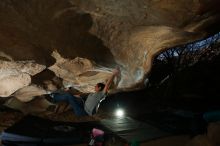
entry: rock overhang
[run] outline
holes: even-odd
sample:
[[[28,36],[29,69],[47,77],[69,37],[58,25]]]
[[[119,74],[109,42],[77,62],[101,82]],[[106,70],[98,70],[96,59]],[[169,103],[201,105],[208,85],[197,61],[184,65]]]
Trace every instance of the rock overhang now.
[[[99,1],[95,0],[83,1],[72,1],[45,0],[43,1],[2,1],[1,4],[0,42],[1,42],[0,49],[1,58],[9,61],[14,60],[27,60],[34,59],[37,63],[51,67],[55,62],[51,54],[56,48],[63,58],[72,60],[78,57],[88,59],[96,64],[101,65],[107,72],[111,71],[114,66],[120,66],[122,73],[119,88],[124,89],[134,89],[143,85],[145,79],[151,68],[152,61],[155,55],[168,48],[200,39],[220,30],[219,19],[220,14],[217,6],[219,2],[217,0],[211,1],[184,1],[186,0],[176,1],[172,0],[168,1],[163,0],[139,1],[126,0],[122,1],[107,0]],[[85,79],[83,84],[87,84]]]

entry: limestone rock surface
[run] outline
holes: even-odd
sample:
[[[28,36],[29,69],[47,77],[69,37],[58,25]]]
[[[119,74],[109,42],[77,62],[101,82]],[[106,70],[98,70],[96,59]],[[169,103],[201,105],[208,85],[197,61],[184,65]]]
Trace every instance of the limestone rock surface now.
[[[155,55],[168,48],[194,41],[220,31],[220,17],[219,0],[140,0],[136,1],[132,0],[45,0],[0,0],[0,60],[14,61],[23,60],[34,60],[38,63],[48,67],[53,65],[56,61],[50,55],[56,48],[63,58],[72,60],[76,58],[85,58],[110,70],[116,66],[120,66],[122,74],[118,88],[125,89],[133,89],[142,86],[149,73]],[[81,88],[85,84],[90,84],[90,80],[87,81],[83,79],[80,81],[74,81],[74,84],[80,84]],[[6,93],[1,92],[1,96],[8,96],[18,88]],[[79,76],[80,70],[71,70]],[[96,78],[102,78],[103,74],[97,75]],[[25,85],[29,84],[29,79],[26,80]],[[65,62],[65,67],[71,65]],[[71,80],[76,80],[76,77],[72,77]],[[66,75],[65,80],[70,79]],[[14,80],[7,80],[8,83]],[[98,72],[89,72],[88,74],[94,73]]]
[[[31,76],[32,76],[40,72],[45,69],[45,67],[44,65],[40,65],[33,62],[27,61],[0,61],[0,97],[7,97],[19,89],[28,85],[31,83]]]
[[[78,57],[72,60],[63,58],[59,53],[55,51],[52,55],[56,60],[56,63],[52,66],[48,68],[53,71],[57,76],[63,79],[63,85],[67,87],[71,86],[80,91],[86,93],[90,92],[94,92],[95,85],[100,82],[105,83],[107,79],[111,76],[111,72],[109,68],[105,68],[101,66],[99,66],[89,60],[85,58],[80,58]]]
[[[25,114],[34,113],[38,113],[46,111],[49,106],[54,104],[48,102],[45,98],[41,97],[39,97],[34,99],[29,102],[23,102],[16,98],[11,98],[5,103],[3,104],[6,106],[13,109],[20,111]]]
[[[13,94],[13,96],[20,100],[20,101],[24,102],[28,102],[32,100],[37,96],[40,96],[46,94],[46,91],[43,89],[35,85],[28,85],[30,86],[26,86],[20,89]]]

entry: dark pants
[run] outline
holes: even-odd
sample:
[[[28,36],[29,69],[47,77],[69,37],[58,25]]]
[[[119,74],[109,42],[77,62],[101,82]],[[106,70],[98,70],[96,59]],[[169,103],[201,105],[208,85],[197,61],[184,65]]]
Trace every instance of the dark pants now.
[[[89,115],[85,112],[84,108],[84,104],[83,101],[79,99],[71,94],[66,92],[67,93],[52,93],[53,97],[54,97],[54,101],[55,103],[59,102],[64,101],[70,104],[74,112],[77,116],[82,116]]]

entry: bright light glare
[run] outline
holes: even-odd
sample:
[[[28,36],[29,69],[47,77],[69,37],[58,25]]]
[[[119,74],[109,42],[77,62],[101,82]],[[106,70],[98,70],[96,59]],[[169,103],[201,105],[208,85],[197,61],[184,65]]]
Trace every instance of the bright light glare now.
[[[124,115],[124,111],[121,109],[117,109],[115,115],[118,117],[123,117]]]

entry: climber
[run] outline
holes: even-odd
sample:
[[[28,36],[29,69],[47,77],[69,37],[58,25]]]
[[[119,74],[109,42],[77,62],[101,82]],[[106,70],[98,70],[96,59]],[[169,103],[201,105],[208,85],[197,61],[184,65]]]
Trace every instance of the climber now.
[[[74,112],[77,116],[93,115],[96,113],[101,102],[107,95],[109,88],[113,81],[115,77],[119,75],[119,69],[117,68],[118,69],[114,69],[112,74],[111,77],[107,80],[106,84],[101,83],[97,83],[95,87],[95,93],[90,93],[85,101],[83,101],[81,96],[79,95],[74,95],[69,92],[54,92],[49,94],[53,101],[54,102],[56,103],[64,101],[68,103],[72,108]]]

